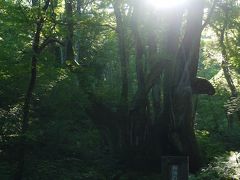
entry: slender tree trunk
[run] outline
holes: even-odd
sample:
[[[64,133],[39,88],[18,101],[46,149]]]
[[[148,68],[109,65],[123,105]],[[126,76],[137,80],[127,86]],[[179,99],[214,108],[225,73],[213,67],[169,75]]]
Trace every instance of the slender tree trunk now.
[[[159,120],[162,108],[161,107],[161,89],[160,82],[161,84],[160,77],[159,79],[155,85],[153,86],[152,91],[153,111],[153,120],[152,124],[155,124]]]
[[[28,130],[29,122],[30,105],[31,103],[33,92],[36,84],[37,66],[37,60],[39,43],[40,39],[40,35],[42,28],[43,23],[43,19],[41,18],[37,24],[36,31],[34,37],[32,49],[34,54],[32,57],[31,62],[32,62],[31,67],[31,76],[24,102],[23,109],[23,118],[22,122],[21,133],[19,157],[18,165],[16,174],[15,175],[15,180],[21,180],[23,175],[24,168],[24,164],[26,151],[26,134]]]
[[[73,1],[71,0],[65,0],[65,7],[66,19],[67,29],[66,27],[67,32],[65,46],[66,50],[65,48],[65,61],[68,60],[73,61],[74,59],[73,42],[73,10],[72,5]]]
[[[21,128],[20,139],[19,158],[17,164],[17,168],[14,176],[14,180],[22,180],[24,171],[25,157],[26,153],[26,149],[27,137],[26,139],[29,124],[29,120],[30,106],[33,94],[34,89],[36,84],[37,70],[37,56],[39,55],[40,51],[39,47],[40,45],[40,38],[41,32],[43,27],[44,19],[43,17],[39,17],[36,24],[36,31],[35,31],[33,40],[32,44],[32,48],[33,54],[31,60],[31,75],[29,83],[24,102],[23,109],[22,125]],[[50,1],[51,0],[46,0],[45,3],[44,7],[42,9],[43,13],[44,11],[45,13],[48,8]]]
[[[143,60],[144,50],[143,44],[139,31],[139,18],[141,13],[139,12],[140,10],[140,5],[136,5],[133,13],[132,28],[134,36],[135,43],[136,61],[136,70],[137,80],[138,90],[142,92],[146,91],[145,90],[145,86],[144,67],[143,63],[144,64]]]
[[[129,141],[129,136],[128,107],[128,99],[129,93],[128,95],[129,89],[129,73],[128,75],[129,69],[129,57],[127,41],[127,34],[124,25],[124,16],[121,11],[122,0],[116,0],[113,5],[116,21],[116,29],[118,40],[118,46],[120,62],[121,78],[121,89],[120,104],[119,113],[121,117],[121,121],[117,123],[119,123],[119,147],[121,148],[126,147]]]
[[[80,40],[81,33],[79,29],[77,31],[77,36],[76,49],[77,53],[76,54],[76,58],[75,58],[77,62],[80,62],[81,57],[81,53]],[[82,1],[81,0],[77,0],[77,14],[80,18],[81,16]]]
[[[119,48],[119,53],[120,57],[122,84],[121,95],[121,99],[122,103],[126,105],[128,102],[128,61],[129,57],[127,48],[126,37],[126,31],[125,31],[123,18],[120,7],[121,7],[121,2],[120,0],[116,0],[114,4],[114,11],[116,19],[117,27],[118,42]]]
[[[152,90],[152,98],[153,112],[152,125],[158,121],[159,120],[162,108],[161,105],[161,81],[160,77],[161,75],[160,73],[156,80],[156,83],[153,85]],[[157,48],[156,35],[154,32],[149,32],[148,43],[149,48],[147,61],[148,61],[150,68],[150,69],[154,68],[155,64],[159,61],[158,56]]]
[[[23,175],[25,158],[26,150],[26,135],[28,128],[29,123],[29,119],[30,105],[32,97],[36,82],[36,77],[37,71],[36,69],[37,59],[36,55],[33,55],[32,59],[32,63],[31,68],[32,68],[31,73],[31,77],[28,88],[23,108],[23,117],[21,131],[21,135],[19,153],[19,158],[18,162],[17,169],[14,179],[17,180],[21,180]]]
[[[225,40],[225,36],[226,30],[228,23],[228,12],[226,11],[224,12],[226,16],[224,22],[222,29],[220,31],[219,43],[221,50],[222,58],[222,62],[221,66],[224,74],[224,76],[227,82],[229,88],[231,92],[231,97],[237,98],[238,94],[237,90],[234,84],[230,73],[229,64],[229,59],[226,46],[224,42]],[[233,114],[228,114],[228,110],[226,108],[226,114],[228,121],[228,127],[231,128],[233,127]],[[237,111],[237,115],[239,116],[239,114]]]
[[[219,40],[219,45],[220,43],[222,57],[223,57],[221,66],[223,70],[224,74],[224,76],[226,80],[231,92],[231,96],[233,97],[237,97],[237,91],[232,79],[230,72],[229,65],[229,60],[225,44],[224,41],[225,37],[224,33],[225,35],[226,25],[227,27],[226,23],[228,22],[225,22],[223,29],[222,28]]]

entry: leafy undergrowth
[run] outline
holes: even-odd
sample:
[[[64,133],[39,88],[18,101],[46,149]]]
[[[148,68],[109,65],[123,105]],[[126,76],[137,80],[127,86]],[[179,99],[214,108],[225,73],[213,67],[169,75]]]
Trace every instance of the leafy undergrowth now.
[[[238,144],[240,139],[239,132],[239,127],[237,126],[232,129],[226,129],[220,132],[216,133],[211,133],[207,131],[196,131],[196,133],[202,154],[203,160],[206,164],[204,168],[202,168],[200,172],[194,175],[190,175],[190,180],[200,180],[204,179],[217,180],[236,180],[240,179],[240,175],[239,146]]]
[[[226,153],[225,154],[215,158],[211,163],[209,163],[207,167],[202,169],[201,172],[195,175],[190,175],[190,180],[200,180],[204,179],[219,180],[236,180],[240,179],[240,171],[239,156],[239,152],[235,152],[231,151]]]

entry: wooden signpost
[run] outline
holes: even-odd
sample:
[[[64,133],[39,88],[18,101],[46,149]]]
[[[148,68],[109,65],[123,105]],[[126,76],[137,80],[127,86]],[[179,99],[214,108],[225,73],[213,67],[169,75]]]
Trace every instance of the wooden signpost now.
[[[163,180],[188,180],[189,168],[189,161],[187,156],[166,156],[162,157],[162,174]]]

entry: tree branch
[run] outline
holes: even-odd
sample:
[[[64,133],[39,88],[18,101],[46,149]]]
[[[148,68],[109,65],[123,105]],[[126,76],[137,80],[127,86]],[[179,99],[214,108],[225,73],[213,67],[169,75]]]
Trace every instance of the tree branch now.
[[[215,8],[217,4],[218,0],[214,0],[213,4],[208,15],[208,16],[202,26],[201,31],[205,30],[204,29],[209,23],[213,14]]]
[[[146,80],[146,84],[145,93],[148,94],[148,93],[155,83],[157,79],[158,79],[165,68],[166,67],[166,63],[167,63],[171,60],[164,59],[162,59],[154,65],[151,69],[149,74],[147,76]]]
[[[38,52],[39,50],[39,53],[43,51],[45,48],[46,47],[50,44],[55,43],[57,43],[61,45],[62,46],[64,46],[64,43],[57,39],[49,37],[47,37],[41,44],[39,47]]]

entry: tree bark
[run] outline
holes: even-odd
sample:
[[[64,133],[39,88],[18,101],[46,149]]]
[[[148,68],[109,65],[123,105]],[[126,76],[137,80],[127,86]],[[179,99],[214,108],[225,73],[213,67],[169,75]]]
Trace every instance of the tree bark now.
[[[39,55],[40,51],[40,37],[44,22],[44,18],[43,17],[39,17],[36,24],[36,31],[35,31],[33,40],[32,44],[32,48],[33,54],[31,60],[31,75],[27,91],[26,93],[24,102],[23,107],[23,113],[21,129],[20,137],[19,158],[17,164],[17,168],[13,178],[16,180],[22,180],[24,171],[24,167],[26,151],[27,135],[28,128],[29,124],[29,120],[30,106],[33,94],[34,89],[36,84],[37,70],[37,56]],[[51,0],[46,0],[44,6],[41,10],[45,12],[48,8],[50,1]]]
[[[190,170],[195,171],[199,170],[201,164],[201,160],[200,153],[196,139],[194,129],[194,119],[195,115],[193,110],[192,93],[191,81],[196,79],[199,56],[202,22],[204,5],[202,0],[198,0],[196,1],[191,1],[188,10],[187,22],[185,34],[179,49],[173,77],[174,77],[173,88],[170,97],[171,106],[170,109],[172,113],[170,117],[170,133],[169,140],[173,147],[179,155],[184,155],[189,156],[190,164]]]
[[[224,74],[224,76],[226,80],[231,92],[231,96],[233,97],[237,97],[237,91],[232,79],[230,72],[229,65],[229,58],[227,53],[227,49],[224,42],[225,37],[225,33],[227,26],[227,17],[224,19],[226,19],[224,23],[223,27],[220,33],[219,42],[221,50],[222,57],[223,57],[221,66],[223,70]]]
[[[121,7],[121,2],[120,0],[116,0],[114,4],[114,11],[116,19],[117,27],[116,27],[118,39],[118,44],[120,60],[121,68],[121,77],[122,81],[121,96],[121,102],[123,105],[127,105],[128,103],[128,70],[129,72],[128,68],[129,54],[127,49],[126,36],[126,32],[124,26],[123,15],[122,15],[120,7]]]
[[[152,88],[152,92],[151,96],[152,98],[153,112],[152,125],[159,120],[162,108],[161,105],[161,80],[160,78],[161,74],[160,72],[157,78],[156,76],[156,80]],[[149,32],[148,39],[148,44],[149,48],[148,53],[148,61],[150,68],[150,70],[153,69],[156,64],[160,59],[158,59],[157,44],[156,39],[156,35],[153,30],[152,32]]]
[[[238,97],[238,93],[236,88],[233,82],[232,77],[230,73],[229,63],[229,59],[227,51],[227,48],[224,42],[225,40],[225,35],[228,24],[228,10],[226,9],[224,9],[224,13],[225,17],[223,26],[221,30],[220,31],[219,39],[219,43],[221,50],[222,58],[222,62],[221,66],[224,74],[224,76],[226,80],[231,93],[231,97],[235,97],[234,98]],[[226,110],[226,114],[228,121],[228,127],[231,128],[233,127],[233,114],[229,114],[227,108]],[[237,111],[237,113],[239,119],[239,114]]]
[[[128,114],[128,99],[129,93],[128,95],[129,89],[129,73],[128,75],[129,69],[129,57],[127,41],[127,34],[124,25],[124,18],[122,13],[121,10],[122,1],[120,0],[115,0],[114,5],[113,3],[115,17],[116,19],[116,29],[118,41],[118,48],[120,64],[121,76],[121,85],[120,106],[118,110],[118,111],[121,117],[121,119],[118,123],[120,128],[119,129],[119,145],[120,149],[124,149],[127,145],[128,144],[129,146],[129,124],[128,119],[129,121]]]
[[[134,36],[135,46],[135,56],[136,66],[137,86],[137,90],[134,97],[132,106],[129,113],[129,137],[130,139],[129,146],[131,150],[130,152],[134,152],[134,155],[131,155],[133,159],[132,163],[137,163],[136,165],[138,164],[136,158],[142,156],[143,150],[144,147],[147,139],[148,129],[147,124],[148,126],[147,109],[148,99],[146,92],[145,86],[146,80],[145,82],[144,60],[144,48],[143,44],[142,39],[139,32],[139,27],[140,21],[139,23],[140,11],[140,4],[135,4],[133,13],[132,18],[132,31]]]
[[[81,56],[81,48],[80,39],[81,33],[78,27],[77,33],[77,37],[78,37],[76,41],[77,41],[76,44],[76,52],[77,50],[76,54],[76,58],[75,58],[77,62],[80,62]],[[82,4],[82,0],[77,0],[77,14],[80,18],[81,16]]]
[[[159,129],[160,134],[159,135],[161,150],[164,156],[165,155],[169,155],[169,136],[168,138],[170,124],[173,114],[171,104],[172,106],[172,95],[171,95],[173,87],[174,78],[174,70],[175,64],[177,60],[176,59],[177,54],[180,43],[180,34],[182,26],[182,23],[183,9],[179,9],[174,13],[169,13],[168,18],[169,26],[168,24],[167,30],[168,28],[168,33],[166,37],[167,38],[166,49],[167,56],[171,59],[167,60],[164,60],[167,62],[164,67],[163,91],[163,111],[161,115],[159,126],[160,131]]]
[[[73,42],[73,29],[74,31],[73,22],[73,10],[72,5],[73,1],[71,0],[65,0],[65,7],[66,19],[67,29],[66,27],[67,32],[65,46],[65,61],[73,61],[74,59]]]

